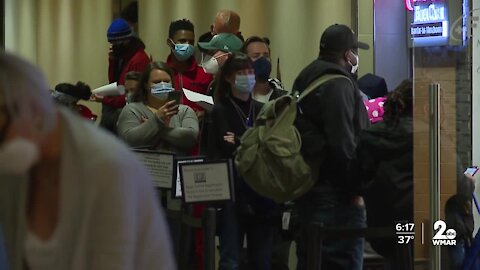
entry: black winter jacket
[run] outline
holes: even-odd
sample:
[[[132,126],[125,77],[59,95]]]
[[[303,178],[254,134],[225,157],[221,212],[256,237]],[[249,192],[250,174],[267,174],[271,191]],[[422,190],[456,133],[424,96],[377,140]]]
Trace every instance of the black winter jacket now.
[[[399,117],[398,125],[388,121],[377,123],[362,133],[358,151],[359,162],[361,166],[361,178],[364,188],[364,197],[367,213],[367,223],[369,227],[379,227],[390,226],[394,228],[396,222],[403,221],[413,222],[413,122],[411,116]],[[370,243],[377,252],[384,256],[393,256],[396,243],[393,239],[371,239]]]
[[[342,78],[335,78],[321,85],[300,102],[299,107],[309,126],[296,126],[302,134],[302,153],[308,158],[314,159],[320,155],[324,155],[324,159],[311,164],[313,170],[318,173],[318,180],[316,190],[322,191],[334,188],[353,192],[357,181],[352,173],[352,163],[356,155],[356,149],[360,131],[369,126],[368,116],[361,97],[356,81],[351,74],[338,64],[318,59],[307,66],[296,79],[292,90],[302,92],[314,81],[321,76],[327,74],[339,74],[347,76],[350,80]]]

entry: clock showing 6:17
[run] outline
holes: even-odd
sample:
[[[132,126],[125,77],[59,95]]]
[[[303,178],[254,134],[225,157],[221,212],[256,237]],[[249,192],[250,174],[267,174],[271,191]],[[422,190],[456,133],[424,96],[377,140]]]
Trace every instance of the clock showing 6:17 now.
[[[414,236],[415,234],[414,230],[415,226],[414,223],[410,223],[406,222],[407,223],[398,223],[395,225],[395,229],[397,237],[397,243],[400,244],[408,244],[412,241],[414,240]]]

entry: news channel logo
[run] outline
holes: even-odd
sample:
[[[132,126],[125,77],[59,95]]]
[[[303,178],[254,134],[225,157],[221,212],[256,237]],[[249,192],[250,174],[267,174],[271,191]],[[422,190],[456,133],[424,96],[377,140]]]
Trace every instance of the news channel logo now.
[[[456,231],[453,229],[447,229],[447,227],[446,223],[442,220],[437,220],[434,224],[433,228],[436,232],[434,236],[432,238],[432,244],[435,246],[455,246],[456,244]]]

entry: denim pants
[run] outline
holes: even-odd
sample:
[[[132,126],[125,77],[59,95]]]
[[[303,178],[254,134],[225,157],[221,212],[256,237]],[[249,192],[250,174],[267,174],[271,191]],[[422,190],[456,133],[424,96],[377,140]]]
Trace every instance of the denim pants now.
[[[454,270],[459,270],[462,268],[463,262],[465,258],[465,249],[466,244],[464,239],[457,239],[456,241],[456,245],[454,246],[448,246],[447,248],[450,259],[450,265],[449,269]]]
[[[324,227],[331,228],[366,228],[366,213],[364,207],[353,205],[351,200],[346,196],[342,194],[328,193],[312,193],[308,194],[297,203],[300,225],[300,232],[297,239],[297,270],[305,270],[307,267],[306,249],[309,236],[307,230],[309,224],[313,223],[323,223]],[[321,269],[350,270],[361,270],[363,266],[364,238],[355,238],[353,239],[327,239],[322,242],[321,259]]]
[[[218,232],[220,243],[220,257],[219,270],[236,270],[240,269],[240,265],[241,259],[240,255],[245,233],[247,237],[247,250],[249,269],[256,270],[270,270],[272,247],[272,243],[274,228],[271,224],[253,216],[246,215],[239,212],[235,203],[227,202],[218,214]]]

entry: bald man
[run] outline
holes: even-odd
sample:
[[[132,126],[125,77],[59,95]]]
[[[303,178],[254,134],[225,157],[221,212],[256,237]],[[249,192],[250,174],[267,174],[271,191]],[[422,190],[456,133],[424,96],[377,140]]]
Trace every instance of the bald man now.
[[[221,33],[226,33],[239,34],[240,22],[240,16],[235,12],[231,10],[220,10],[217,14],[213,23],[211,26],[211,31],[213,35],[215,35]]]

